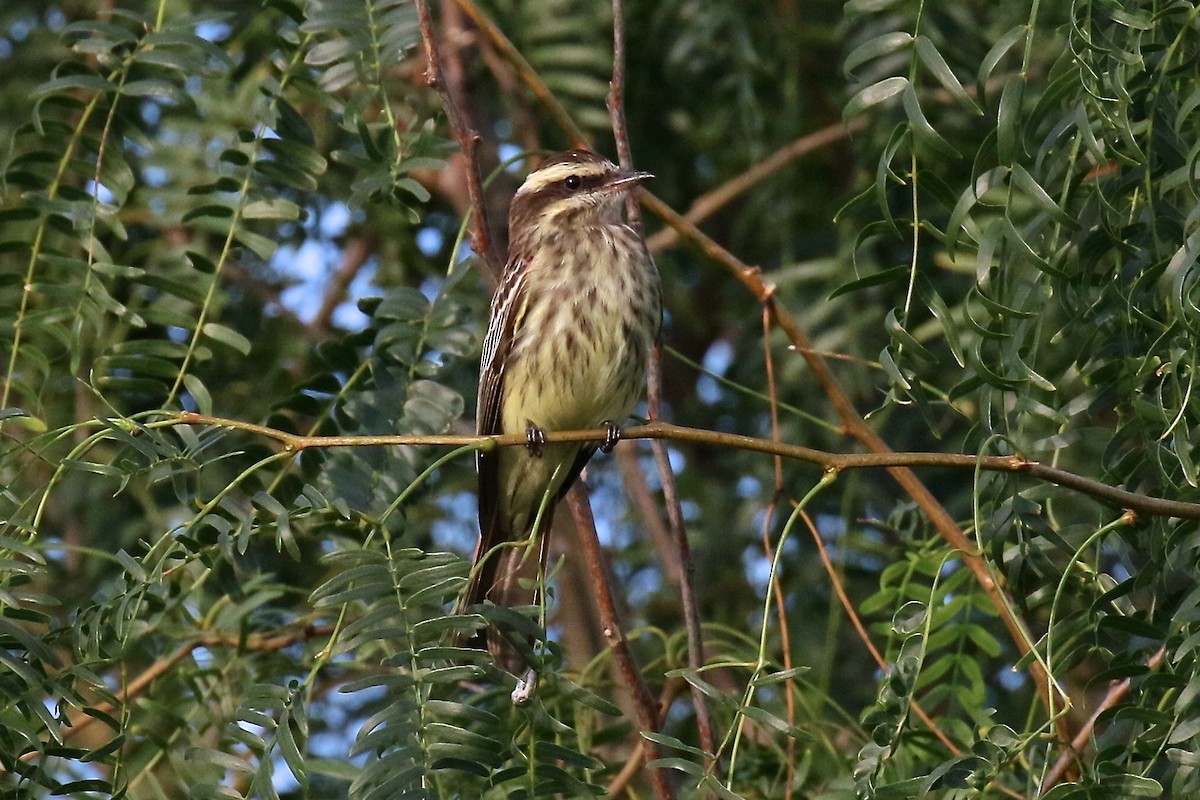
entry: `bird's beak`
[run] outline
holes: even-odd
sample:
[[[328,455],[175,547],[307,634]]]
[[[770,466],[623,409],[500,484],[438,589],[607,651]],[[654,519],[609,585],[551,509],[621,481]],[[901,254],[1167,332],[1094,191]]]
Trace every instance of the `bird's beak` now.
[[[644,171],[628,170],[624,170],[619,172],[604,188],[608,191],[613,192],[625,190],[637,185],[646,180],[653,178],[654,174]]]

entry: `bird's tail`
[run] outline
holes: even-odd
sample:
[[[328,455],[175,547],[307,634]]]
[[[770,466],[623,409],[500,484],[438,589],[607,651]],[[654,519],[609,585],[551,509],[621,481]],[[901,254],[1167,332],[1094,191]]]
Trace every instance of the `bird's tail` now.
[[[466,590],[455,612],[464,614],[488,601],[497,606],[509,607],[535,605],[541,602],[541,589],[526,587],[540,585],[538,577],[545,574],[549,551],[551,519],[554,510],[551,506],[543,515],[539,533],[529,545],[524,544],[530,540],[528,532],[515,536],[500,519],[494,519],[484,526],[472,560],[474,567]],[[487,649],[500,666],[515,674],[521,674],[529,666],[507,634],[492,625],[459,638],[460,645]],[[496,548],[500,543],[512,543],[507,546]]]

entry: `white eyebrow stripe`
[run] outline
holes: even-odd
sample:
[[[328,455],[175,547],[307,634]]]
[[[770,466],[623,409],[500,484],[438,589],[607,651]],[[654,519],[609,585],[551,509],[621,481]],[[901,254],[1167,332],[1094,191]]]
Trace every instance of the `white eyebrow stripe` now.
[[[537,191],[557,182],[561,181],[570,175],[577,175],[581,177],[587,177],[601,175],[609,171],[612,166],[599,161],[599,163],[567,163],[555,164],[538,170],[530,174],[518,190],[517,195],[528,194]]]

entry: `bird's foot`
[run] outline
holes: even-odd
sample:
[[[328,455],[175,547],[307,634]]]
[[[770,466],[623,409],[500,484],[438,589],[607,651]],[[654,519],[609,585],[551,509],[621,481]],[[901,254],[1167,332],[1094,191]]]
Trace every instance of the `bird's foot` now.
[[[546,441],[545,433],[540,427],[527,420],[526,435],[526,446],[529,452],[534,457],[539,459],[542,455],[542,448]]]
[[[512,692],[510,696],[511,703],[516,706],[522,706],[528,703],[532,698],[538,685],[538,674],[534,669],[530,668],[521,679],[518,680],[516,688]]]
[[[606,454],[611,453],[622,437],[622,431],[620,427],[611,421],[605,420],[601,424],[606,431],[605,439],[599,449]]]

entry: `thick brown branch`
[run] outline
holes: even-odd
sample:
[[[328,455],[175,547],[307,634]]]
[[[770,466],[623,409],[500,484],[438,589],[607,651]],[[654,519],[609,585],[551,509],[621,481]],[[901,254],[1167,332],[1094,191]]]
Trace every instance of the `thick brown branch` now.
[[[660,730],[659,705],[648,689],[634,660],[617,617],[616,606],[604,567],[602,552],[585,486],[580,481],[567,494],[568,504],[572,512],[587,563],[593,589],[596,594],[603,633],[634,701],[641,730],[655,733]],[[649,772],[649,778],[656,794],[662,800],[675,797],[674,791],[667,781],[665,771],[656,769]]]

